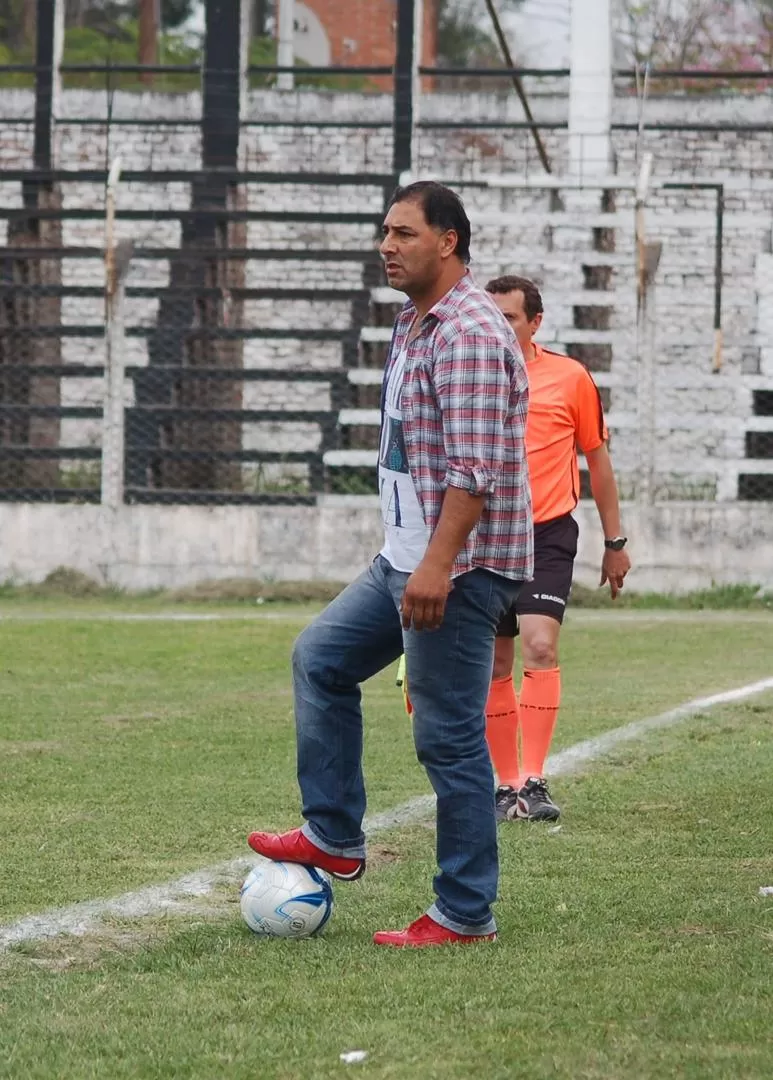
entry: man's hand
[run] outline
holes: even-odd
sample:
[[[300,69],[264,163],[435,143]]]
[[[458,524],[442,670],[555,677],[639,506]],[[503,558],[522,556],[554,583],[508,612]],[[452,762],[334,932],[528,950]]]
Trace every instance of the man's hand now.
[[[408,578],[401,602],[401,612],[403,629],[408,629],[412,626],[416,631],[437,629],[441,625],[444,615],[447,597],[453,586],[450,577],[450,569],[446,566],[429,560],[425,558]]]
[[[613,601],[623,587],[625,577],[631,568],[631,561],[627,552],[624,548],[619,551],[605,549],[602,561],[600,586],[603,586],[608,580]]]

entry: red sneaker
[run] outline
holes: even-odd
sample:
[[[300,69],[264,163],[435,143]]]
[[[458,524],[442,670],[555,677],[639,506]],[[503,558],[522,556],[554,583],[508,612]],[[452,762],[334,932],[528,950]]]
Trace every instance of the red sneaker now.
[[[425,914],[401,931],[378,931],[373,936],[374,944],[403,948],[420,948],[453,944],[469,944],[496,941],[496,932],[484,935],[463,935],[441,925]]]
[[[347,858],[328,854],[311,842],[301,830],[298,828],[283,834],[256,832],[249,835],[248,844],[256,852],[271,860],[302,864],[318,867],[340,880],[352,881],[357,879],[365,872],[366,864],[365,859]]]

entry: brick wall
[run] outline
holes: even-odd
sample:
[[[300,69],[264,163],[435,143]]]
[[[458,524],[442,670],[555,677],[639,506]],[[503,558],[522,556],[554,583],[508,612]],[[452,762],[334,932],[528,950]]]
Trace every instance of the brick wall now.
[[[331,61],[333,65],[364,66],[390,66],[394,63],[396,7],[395,0],[305,0],[306,5],[316,13],[327,33],[331,48]],[[436,62],[436,0],[424,0],[422,47],[422,64],[433,67]]]

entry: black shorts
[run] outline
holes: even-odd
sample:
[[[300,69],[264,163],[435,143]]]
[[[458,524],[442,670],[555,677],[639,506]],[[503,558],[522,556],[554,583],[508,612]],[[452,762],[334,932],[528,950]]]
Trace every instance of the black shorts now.
[[[528,614],[546,615],[562,622],[570,593],[573,573],[573,565],[577,553],[578,525],[570,513],[549,521],[537,523],[534,528],[535,567],[533,580],[524,582],[515,605],[501,618],[497,631],[498,637],[515,637],[518,633],[518,616]]]

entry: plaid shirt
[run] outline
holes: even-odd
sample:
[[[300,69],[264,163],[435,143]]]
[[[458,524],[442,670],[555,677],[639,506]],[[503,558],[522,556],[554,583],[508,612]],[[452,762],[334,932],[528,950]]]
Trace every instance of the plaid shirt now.
[[[479,567],[514,580],[529,580],[533,574],[533,526],[524,437],[528,400],[528,386],[524,360],[513,332],[488,294],[474,283],[468,272],[423,318],[417,337],[408,345],[401,399],[402,423],[409,468],[427,526],[433,533],[438,523],[447,486],[487,496],[480,519],[456,558],[452,573],[454,577]],[[417,309],[408,301],[397,318],[389,350],[383,385],[385,389],[389,370],[404,346]]]

